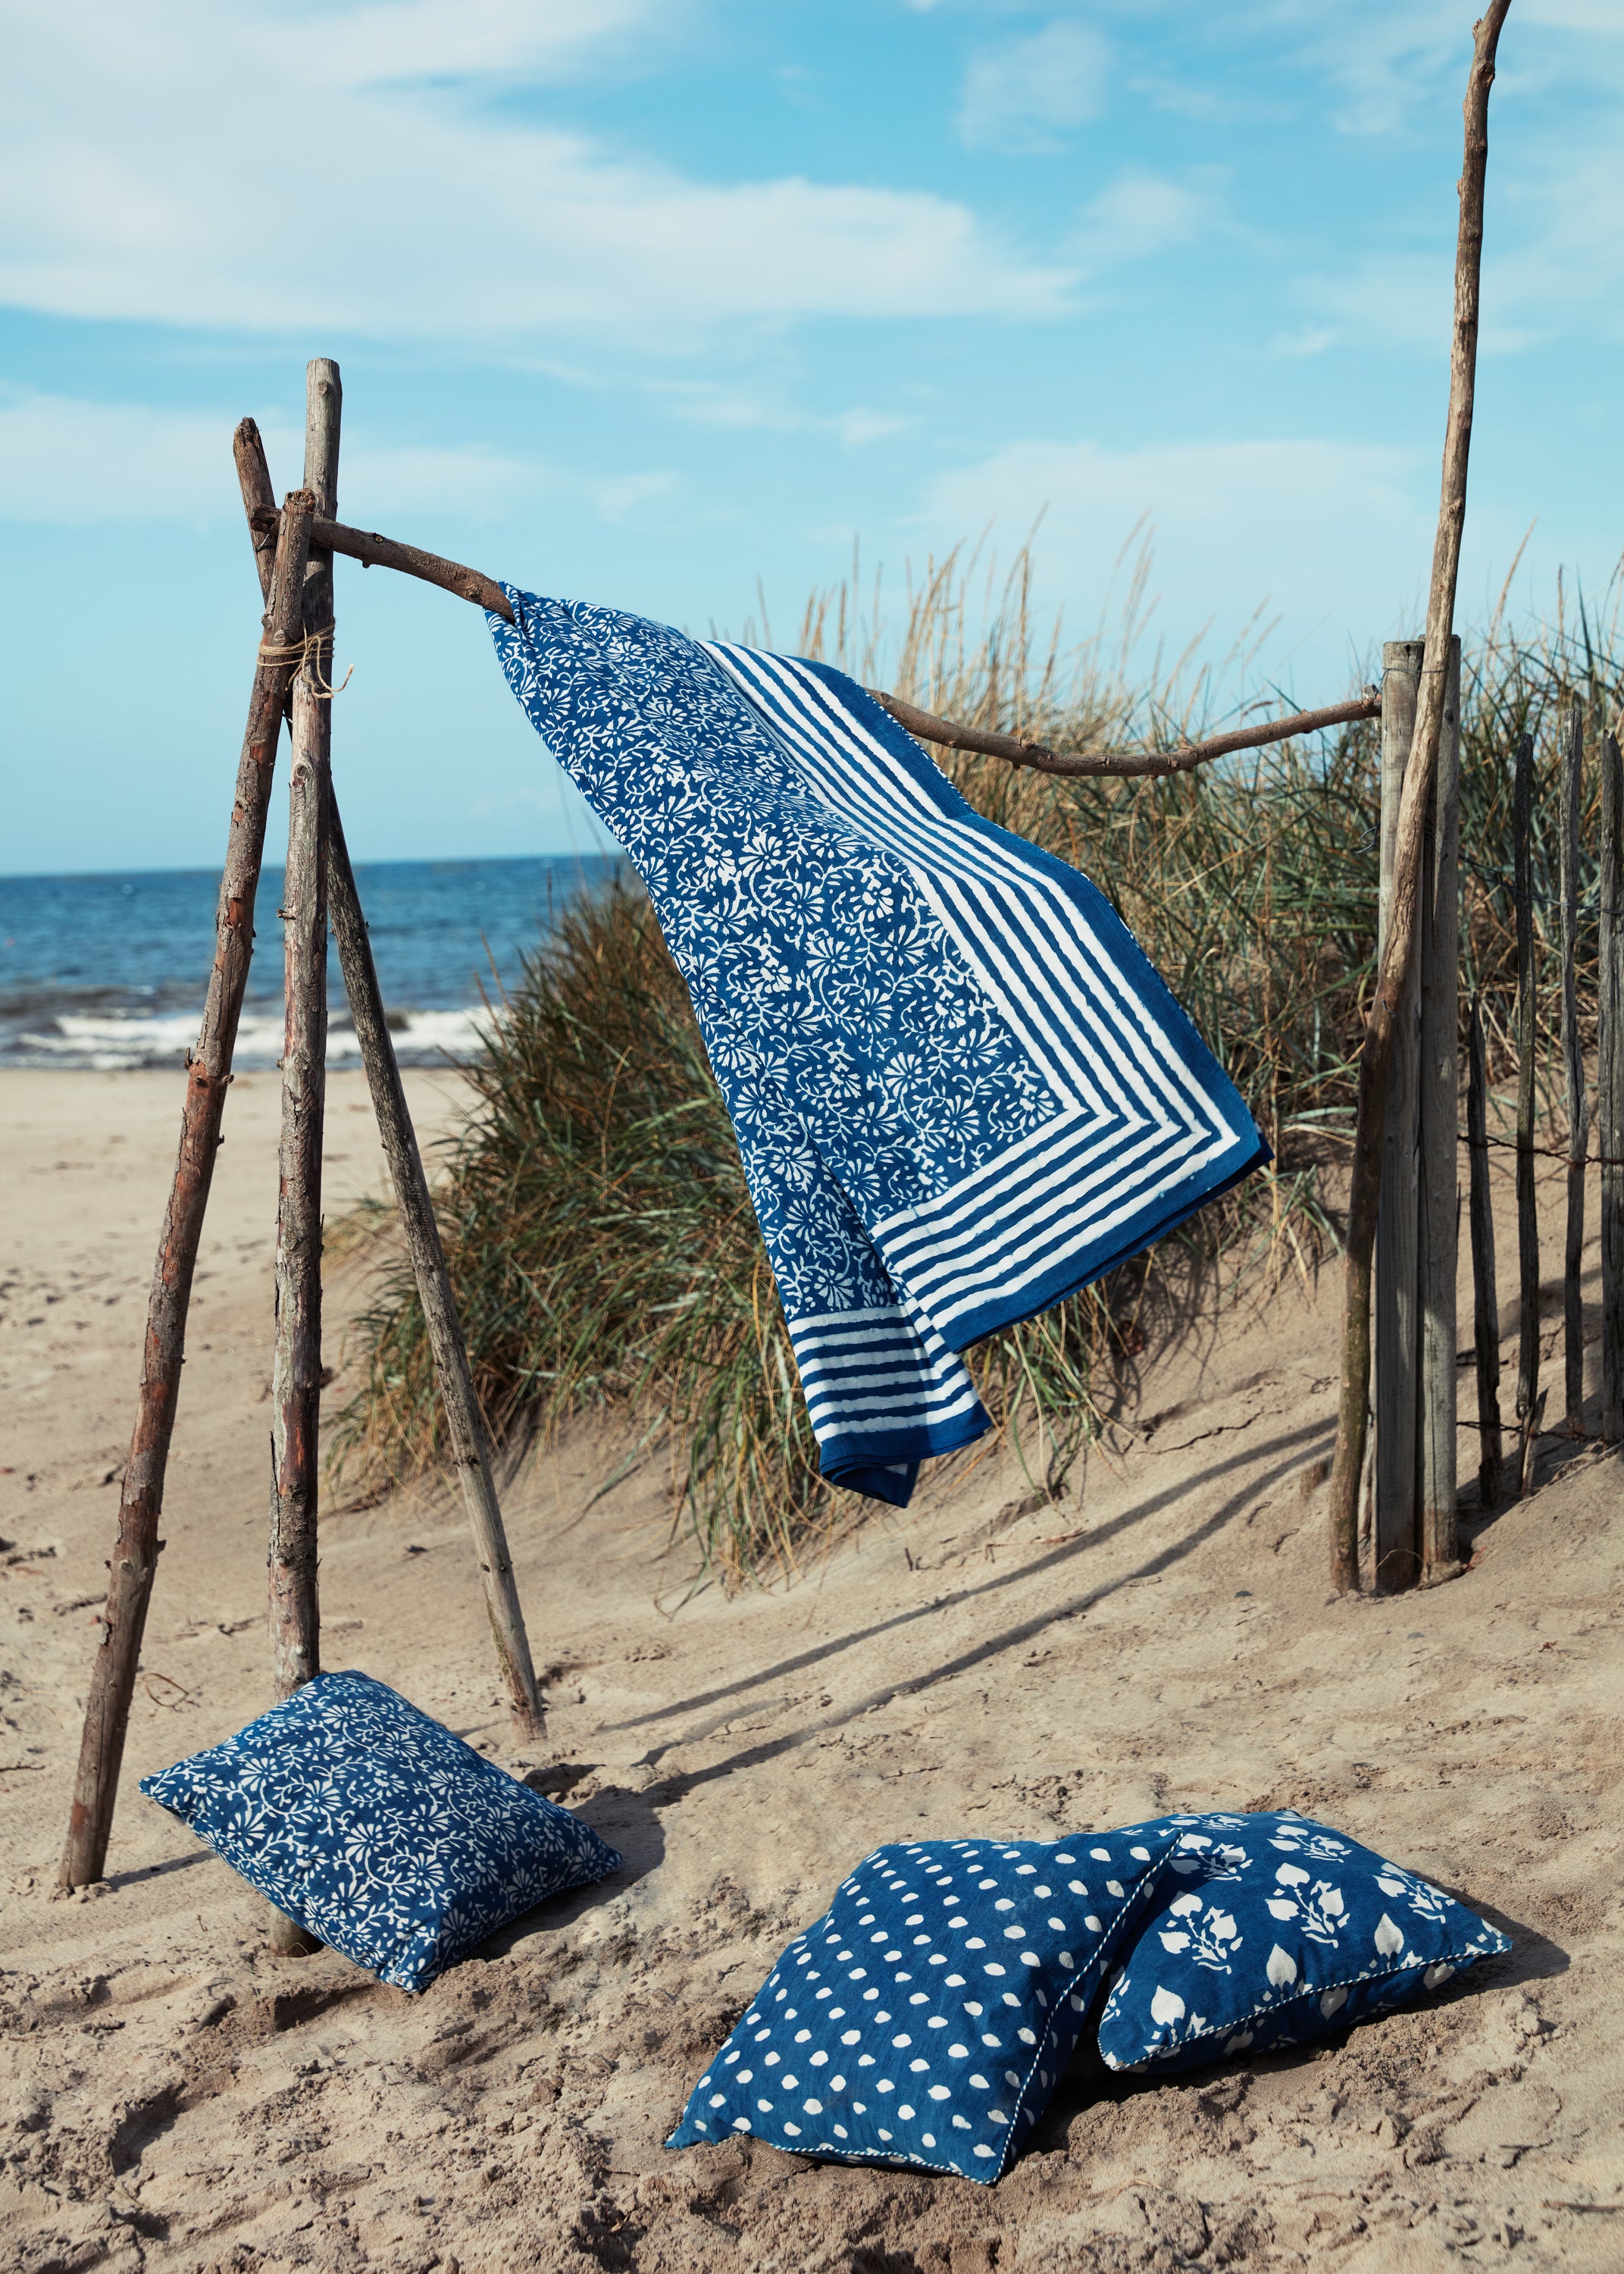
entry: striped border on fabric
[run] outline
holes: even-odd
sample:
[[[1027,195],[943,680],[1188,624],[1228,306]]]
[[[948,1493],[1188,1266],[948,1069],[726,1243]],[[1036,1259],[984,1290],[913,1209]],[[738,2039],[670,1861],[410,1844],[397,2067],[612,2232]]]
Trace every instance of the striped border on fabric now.
[[[1045,1126],[932,1199],[873,1226],[888,1268],[955,1346],[1039,1307],[1146,1245],[1265,1156],[1249,1116],[1115,913],[1085,878],[974,815],[929,759],[860,690],[808,663],[718,643],[707,650],[770,727],[816,796],[904,865],[968,969],[1064,1106]]]

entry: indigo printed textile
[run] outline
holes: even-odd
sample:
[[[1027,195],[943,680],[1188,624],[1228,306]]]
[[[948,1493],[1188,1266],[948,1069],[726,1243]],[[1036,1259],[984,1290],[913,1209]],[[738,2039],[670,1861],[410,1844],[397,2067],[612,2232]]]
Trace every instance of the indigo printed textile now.
[[[1509,1949],[1508,1938],[1429,1882],[1323,1825],[1286,1812],[1174,1817],[1162,1820],[1177,1836],[1099,2023],[1099,2049],[1110,2067],[1192,2067],[1244,2052],[1263,2052],[1309,2042],[1440,1984],[1478,1959]]]
[[[327,1945],[388,1983],[415,1992],[501,1926],[551,1896],[596,1880],[619,1867],[622,1858],[577,1818],[509,1775],[380,1682],[354,1671],[320,1675],[229,1740],[141,1781],[141,1790],[175,1813],[268,1901]]]
[[[1104,896],[1068,865],[976,816],[926,754],[860,686],[832,667],[688,636],[635,616],[505,588],[516,621],[487,617],[503,669],[529,718],[640,871],[695,1009],[729,1112],[793,1346],[825,1476],[896,1504],[906,1503],[921,1459],[965,1445],[989,1426],[960,1354],[977,1339],[1049,1306],[1161,1238],[1269,1156],[1238,1096]]]
[[[1042,2113],[1071,2057],[1109,1958],[1136,1916],[1173,1834],[1158,1826],[1056,1842],[934,1841],[879,1848],[839,1887],[826,1916],[789,1945],[695,2090],[668,2145],[678,2149],[746,2133],[797,2152],[856,2162],[914,2165],[991,2183],[1002,2175]]]

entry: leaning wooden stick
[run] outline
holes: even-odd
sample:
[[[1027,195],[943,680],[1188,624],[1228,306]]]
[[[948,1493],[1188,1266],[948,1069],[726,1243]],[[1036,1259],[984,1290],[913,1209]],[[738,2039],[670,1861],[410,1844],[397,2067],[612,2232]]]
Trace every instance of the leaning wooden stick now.
[[[327,1020],[327,845],[330,751],[333,591],[330,554],[312,555],[304,591],[304,659],[293,689],[289,832],[284,892],[285,1015],[275,1279],[275,1340],[272,1389],[272,1479],[269,1569],[269,1621],[275,1696],[284,1698],[320,1671],[317,1545],[321,1332],[321,1178]],[[334,512],[342,400],[336,365],[317,358],[307,373],[306,481],[327,517]]]
[[[179,1148],[149,1302],[137,1415],[123,1486],[106,1611],[93,1669],[60,1884],[66,1888],[89,1884],[102,1877],[110,1833],[130,1706],[155,1565],[168,1457],[180,1385],[190,1292],[221,1135],[222,1119],[252,952],[253,918],[277,740],[300,639],[302,598],[313,499],[296,492],[280,518],[259,655],[253,678],[217,910],[217,944],[198,1043],[188,1058]]]
[[[1565,1427],[1571,1437],[1583,1437],[1583,1315],[1582,1282],[1588,1138],[1588,1106],[1577,997],[1577,946],[1581,807],[1583,781],[1583,716],[1580,703],[1574,701],[1561,772],[1560,901],[1562,968],[1561,1028],[1568,1133],[1564,1287]]]
[[[1602,739],[1602,766],[1598,1017],[1598,1118],[1601,1157],[1602,1389],[1601,1437],[1611,1445],[1624,1441],[1624,763],[1616,736],[1610,733]]]
[[[1026,740],[941,719],[880,689],[868,691],[912,734],[943,747],[996,756],[1013,764],[1067,777],[1111,776],[1154,777],[1185,772],[1218,757],[1379,716],[1381,699],[1373,690],[1348,702],[1235,730],[1166,752],[1061,752]],[[512,606],[501,587],[483,573],[439,555],[381,536],[319,518],[312,538],[314,546],[358,560],[365,566],[385,566],[421,579],[513,622]],[[267,498],[250,508],[250,524],[260,546],[268,542],[275,528],[275,508]]]
[[[398,1068],[335,799],[331,806],[328,848],[329,906],[352,1014],[416,1279],[447,1419],[454,1462],[462,1481],[493,1638],[515,1731],[523,1742],[543,1735],[543,1710],[469,1363],[432,1201]]]
[[[1336,1447],[1329,1496],[1332,1581],[1340,1592],[1357,1588],[1357,1502],[1367,1425],[1371,1350],[1371,1287],[1389,1066],[1398,1018],[1416,947],[1419,892],[1428,809],[1444,719],[1448,659],[1465,506],[1475,387],[1489,101],[1498,38],[1511,0],[1492,0],[1474,33],[1474,54],[1464,106],[1464,161],[1461,177],[1451,373],[1438,523],[1428,599],[1424,668],[1413,750],[1406,773],[1399,817],[1391,920],[1361,1055],[1357,1126],[1349,1209],[1343,1346]]]
[[[1502,1428],[1499,1397],[1500,1330],[1492,1194],[1490,1186],[1486,1125],[1487,1065],[1480,995],[1475,995],[1470,1010],[1467,1118],[1470,1169],[1469,1216],[1474,1292],[1474,1344],[1479,1446],[1479,1502],[1485,1511],[1497,1509],[1500,1500],[1503,1457]]]

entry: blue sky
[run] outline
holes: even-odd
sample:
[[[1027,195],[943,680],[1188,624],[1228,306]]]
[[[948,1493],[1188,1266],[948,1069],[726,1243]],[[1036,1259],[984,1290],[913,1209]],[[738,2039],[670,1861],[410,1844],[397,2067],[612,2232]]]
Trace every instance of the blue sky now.
[[[790,644],[807,595],[846,573],[854,541],[891,581],[966,539],[1008,558],[1040,514],[1038,586],[1079,638],[1120,606],[1124,544],[1154,531],[1152,644],[1223,656],[1262,609],[1253,676],[1323,702],[1361,676],[1380,639],[1416,629],[1437,507],[1463,79],[1474,10],[1449,0],[1121,0],[1075,6],[987,0],[0,0],[7,69],[0,108],[0,872],[218,862],[259,619],[229,447],[243,411],[260,420],[279,490],[297,483],[304,358],[335,354],[346,382],[341,517],[427,545],[528,586],[738,633],[766,599],[774,637]],[[1598,591],[1624,548],[1620,361],[1624,261],[1624,10],[1616,0],[1514,0],[1492,105],[1485,325],[1462,615],[1485,614],[1531,523],[1515,601],[1547,609],[1560,568]],[[508,697],[477,611],[401,580],[340,563],[336,780],[357,858],[533,853],[590,842],[589,822]]]

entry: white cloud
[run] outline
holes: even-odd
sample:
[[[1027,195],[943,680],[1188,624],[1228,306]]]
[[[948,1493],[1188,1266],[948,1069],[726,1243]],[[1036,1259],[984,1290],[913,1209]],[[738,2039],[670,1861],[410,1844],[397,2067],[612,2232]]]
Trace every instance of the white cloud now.
[[[269,0],[172,0],[160,11],[94,0],[57,10],[12,1],[3,11],[8,64],[0,115],[0,300],[54,314],[271,333],[323,329],[470,344],[522,341],[573,330],[680,346],[711,323],[775,324],[806,316],[1052,315],[1067,305],[1068,272],[1015,256],[962,204],[934,194],[794,178],[714,184],[480,102],[476,84],[436,75],[454,61],[459,10],[419,0],[291,16]],[[515,4],[476,9],[475,71],[518,56],[532,76],[576,66],[592,31],[582,0],[556,11]],[[605,11],[617,35],[658,19],[650,0],[615,0]]]
[[[229,442],[237,418],[226,410],[173,411],[128,403],[98,403],[46,394],[15,392],[0,397],[0,522],[78,525],[137,519],[206,525],[241,511]],[[669,471],[634,471],[618,475],[528,463],[477,447],[390,447],[357,439],[343,448],[341,476],[342,515],[350,523],[432,541],[427,532],[411,526],[413,516],[430,513],[462,523],[495,523],[546,499],[583,501],[604,523],[620,526],[636,518],[640,508],[674,493],[680,478]],[[259,421],[274,480],[281,492],[297,485],[302,467],[303,434],[272,419]]]
[[[1109,62],[1108,42],[1093,26],[1072,19],[1057,19],[1037,32],[981,51],[971,59],[966,73],[958,122],[961,138],[969,149],[1021,153],[1048,151],[1061,147],[1071,132],[1099,114],[1102,106]]]
[[[1268,649],[1274,668],[1308,674],[1303,699],[1333,700],[1371,643],[1398,634],[1395,613],[1425,574],[1432,538],[1432,471],[1409,453],[1381,446],[1312,440],[1263,440],[1225,443],[1160,444],[1117,451],[1094,442],[1020,441],[936,480],[920,520],[935,544],[949,545],[990,524],[992,541],[1011,550],[1042,515],[1038,553],[1045,591],[1067,592],[1073,633],[1090,628],[1100,611],[1109,621],[1125,600],[1123,548],[1147,521],[1154,531],[1156,608],[1149,635],[1166,643],[1169,659],[1211,625],[1206,652],[1220,657],[1262,609],[1282,623]]]
[[[1093,199],[1084,210],[1079,229],[1069,245],[1093,268],[1147,258],[1194,239],[1207,224],[1212,207],[1211,192],[1189,186],[1151,173],[1135,170],[1125,173]]]
[[[720,430],[828,433],[835,436],[849,448],[859,448],[908,430],[916,422],[909,418],[859,403],[831,416],[814,412],[793,402],[783,388],[770,383],[758,385],[663,379],[650,382],[648,391],[688,424]]]

